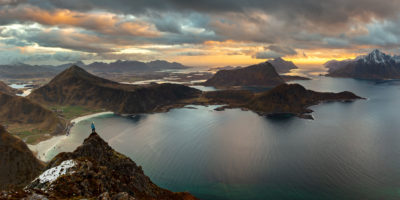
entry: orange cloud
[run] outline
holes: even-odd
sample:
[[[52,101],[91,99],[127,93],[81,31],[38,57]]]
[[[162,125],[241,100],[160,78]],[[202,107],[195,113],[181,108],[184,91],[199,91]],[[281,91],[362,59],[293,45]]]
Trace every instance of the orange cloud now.
[[[204,54],[185,56],[185,54],[179,54],[172,59],[189,65],[198,66],[224,66],[228,65],[235,66],[239,65],[244,66],[258,63],[266,61],[268,59],[257,59],[253,56],[256,52],[264,50],[265,45],[261,44],[241,42],[232,40],[226,41],[207,41],[200,45],[184,49],[179,49],[179,52],[185,51],[189,52],[194,51],[206,52]],[[335,59],[338,60],[353,59],[363,53],[356,53],[357,49],[374,48],[370,46],[359,46],[354,49],[332,49],[328,48],[312,49],[295,49],[299,52],[297,55],[285,56],[284,59],[292,61],[297,65],[301,67],[310,67],[308,66],[322,67],[325,62]],[[175,50],[171,49],[169,53]]]
[[[123,17],[125,16],[119,16],[115,14],[107,13],[84,13],[72,11],[65,9],[59,9],[52,11],[43,10],[37,7],[27,6],[21,6],[14,8],[0,10],[0,17],[3,19],[15,19],[23,21],[33,21],[44,25],[61,26],[73,26],[108,34],[115,35],[126,35],[148,37],[155,37],[160,36],[160,34],[153,25],[139,20],[132,19],[128,20]]]

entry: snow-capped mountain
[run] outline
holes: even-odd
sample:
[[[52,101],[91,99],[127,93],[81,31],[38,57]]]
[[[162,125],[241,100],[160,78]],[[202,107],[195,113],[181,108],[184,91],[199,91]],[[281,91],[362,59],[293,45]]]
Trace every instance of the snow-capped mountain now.
[[[367,55],[360,56],[355,59],[351,60],[337,61],[335,60],[325,63],[325,67],[329,69],[328,72],[329,72],[328,76],[339,77],[348,77],[364,79],[400,79],[400,55],[393,55],[386,54],[376,49]]]
[[[369,64],[389,64],[395,62],[396,62],[395,56],[393,56],[386,54],[382,52],[377,49],[374,49],[370,54],[356,58],[357,61],[362,62]]]

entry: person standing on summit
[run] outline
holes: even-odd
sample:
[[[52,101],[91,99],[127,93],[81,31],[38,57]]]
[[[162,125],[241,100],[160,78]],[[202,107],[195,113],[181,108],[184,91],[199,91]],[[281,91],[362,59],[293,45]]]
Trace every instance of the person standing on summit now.
[[[92,133],[96,132],[95,131],[95,126],[93,121],[91,124]]]

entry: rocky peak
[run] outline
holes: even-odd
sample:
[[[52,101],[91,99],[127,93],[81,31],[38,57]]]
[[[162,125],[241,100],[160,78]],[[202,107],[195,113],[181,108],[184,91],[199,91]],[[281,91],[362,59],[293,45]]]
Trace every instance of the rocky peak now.
[[[107,196],[121,196],[132,197],[138,199],[197,199],[188,193],[175,193],[161,188],[154,184],[144,173],[141,167],[136,165],[131,159],[115,151],[96,133],[92,133],[74,152],[68,153],[61,153],[51,160],[43,173],[29,185],[26,188],[27,191],[39,191],[49,197],[57,199],[60,198],[74,198],[76,197],[108,199]]]
[[[90,74],[82,68],[76,65],[72,65],[72,66],[68,68],[56,76],[52,81],[56,80],[60,80],[67,79],[74,77],[81,77],[90,76]]]
[[[84,62],[80,60],[80,61],[75,62],[75,65],[81,66],[85,66],[85,63]]]
[[[115,151],[96,133],[91,133],[89,137],[84,140],[83,144],[76,149],[72,154],[74,158],[79,158],[81,157],[88,158],[97,162],[102,165],[106,165],[110,167],[115,166],[119,162],[123,161],[130,160],[129,158]],[[131,163],[135,166],[132,166],[139,169],[134,162]]]
[[[72,66],[62,72],[52,79],[49,84],[51,85],[54,84],[60,86],[66,86],[72,84],[72,85],[76,85],[79,83],[78,82],[82,81],[86,83],[101,84],[115,84],[115,82],[111,81],[95,76],[84,69],[76,65],[72,65]]]
[[[84,69],[76,65],[73,65],[67,69],[66,72],[72,72],[77,73],[81,72],[82,73],[86,72]]]
[[[393,57],[390,55],[384,53],[377,49],[376,49],[369,53],[368,55],[359,57],[358,60],[359,60],[365,63],[374,64],[383,64],[388,63],[394,61]]]

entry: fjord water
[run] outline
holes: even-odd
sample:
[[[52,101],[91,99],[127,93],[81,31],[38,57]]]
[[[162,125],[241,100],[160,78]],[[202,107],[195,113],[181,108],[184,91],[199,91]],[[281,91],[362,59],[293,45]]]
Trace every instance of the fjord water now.
[[[368,99],[349,103],[334,102],[313,106],[315,121],[295,118],[271,119],[260,116],[252,112],[235,109],[223,111],[213,111],[216,106],[174,109],[167,113],[147,114],[129,118],[112,115],[105,115],[80,122],[73,128],[68,140],[53,150],[52,155],[60,151],[72,150],[89,135],[91,121],[95,122],[98,133],[114,148],[133,159],[156,184],[173,191],[188,191],[202,199],[365,199],[400,199],[400,82],[393,81],[379,82],[348,79],[317,77],[314,81],[297,81],[310,90],[336,92],[348,90]]]

